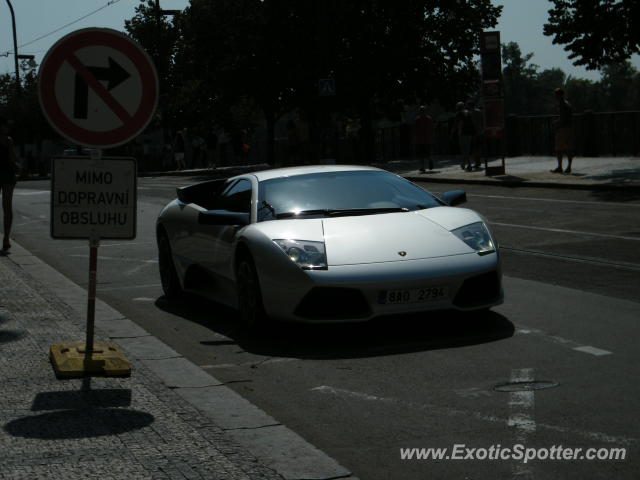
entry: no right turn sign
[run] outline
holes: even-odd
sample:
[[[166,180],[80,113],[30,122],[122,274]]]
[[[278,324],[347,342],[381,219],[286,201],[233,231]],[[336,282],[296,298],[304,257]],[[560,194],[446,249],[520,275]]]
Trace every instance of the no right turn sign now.
[[[156,108],[158,95],[158,81],[153,63],[142,47],[123,33],[109,29],[89,28],[74,32],[62,38],[47,53],[40,68],[38,84],[41,107],[50,124],[63,136],[76,144],[100,148],[114,147],[127,142],[139,134],[147,125],[152,118]]]

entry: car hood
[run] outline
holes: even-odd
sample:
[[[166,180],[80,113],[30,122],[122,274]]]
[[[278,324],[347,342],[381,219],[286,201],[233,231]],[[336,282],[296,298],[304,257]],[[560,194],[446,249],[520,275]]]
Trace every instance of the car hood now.
[[[449,231],[453,229],[482,220],[475,212],[466,209],[447,207],[436,207],[420,211],[328,218],[281,220],[259,223],[256,227],[271,239],[293,239],[325,242],[328,264],[331,266],[401,261],[457,255],[472,253],[472,249]]]
[[[373,263],[410,260],[466,254],[474,251],[454,235],[448,230],[481,220],[476,213],[466,210],[473,215],[460,214],[461,209],[443,207],[411,212],[323,219],[324,235],[328,264],[333,266],[351,264]],[[434,212],[441,209],[444,212]]]

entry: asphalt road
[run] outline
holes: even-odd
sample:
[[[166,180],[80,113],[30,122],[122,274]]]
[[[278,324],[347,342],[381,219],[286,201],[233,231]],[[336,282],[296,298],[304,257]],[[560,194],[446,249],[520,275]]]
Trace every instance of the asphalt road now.
[[[468,206],[486,216],[502,247],[506,301],[484,320],[447,314],[381,319],[370,324],[347,326],[278,326],[266,338],[249,340],[236,335],[234,311],[193,296],[172,304],[163,300],[157,270],[154,224],[159,209],[174,196],[175,186],[191,183],[188,177],[139,178],[138,238],[129,242],[105,241],[99,249],[98,296],[343,464],[363,480],[446,478],[640,478],[640,430],[637,339],[640,314],[640,198],[612,193],[546,189],[467,186]],[[83,287],[88,279],[88,242],[49,239],[49,182],[21,182],[14,195],[15,240]],[[532,461],[496,460],[401,460],[400,448],[452,448],[462,444],[471,449],[510,448],[519,443],[527,447],[628,448],[625,460]],[[534,381],[545,389],[510,392],[495,390],[499,384]],[[461,187],[433,184],[430,188],[438,192]]]

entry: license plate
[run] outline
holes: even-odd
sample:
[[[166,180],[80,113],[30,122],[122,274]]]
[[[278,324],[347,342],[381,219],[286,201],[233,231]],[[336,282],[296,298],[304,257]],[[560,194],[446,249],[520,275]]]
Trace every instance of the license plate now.
[[[384,304],[396,304],[419,303],[436,301],[445,298],[449,296],[449,291],[448,287],[440,286],[436,286],[432,287],[428,287],[415,289],[389,290],[381,291],[379,295],[379,303]]]

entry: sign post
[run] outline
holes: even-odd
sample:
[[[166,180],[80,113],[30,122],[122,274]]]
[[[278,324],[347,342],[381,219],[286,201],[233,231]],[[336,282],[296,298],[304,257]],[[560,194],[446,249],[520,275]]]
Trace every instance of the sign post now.
[[[125,375],[130,373],[130,366],[121,350],[114,343],[94,342],[98,248],[102,239],[132,239],[136,237],[137,181],[135,158],[113,157],[100,157],[98,152],[98,157],[61,157],[52,159],[51,214],[51,237],[57,239],[89,239],[89,267],[86,338],[85,343],[60,344],[51,347],[51,357],[58,376],[78,376],[90,373],[99,373],[111,375]]]
[[[96,285],[97,281],[97,253],[100,241],[98,236],[90,238],[89,281],[87,315],[87,326],[85,348],[85,356],[84,361],[85,365],[91,363],[93,354],[94,346],[95,314]]]
[[[480,40],[481,54],[482,89],[484,120],[484,136],[487,141],[499,145],[500,154],[502,158],[502,166],[491,167],[487,166],[487,160],[485,156],[485,172],[486,176],[505,174],[505,165],[504,142],[505,132],[504,109],[504,98],[502,82],[502,73],[500,31],[482,32]]]
[[[59,40],[46,54],[39,72],[38,87],[40,102],[44,115],[55,130],[74,144],[97,149],[89,156],[52,158],[51,217],[51,237],[57,239],[89,239],[89,274],[86,339],[84,343],[76,342],[51,346],[50,356],[57,375],[63,377],[82,376],[93,373],[112,375],[130,375],[131,366],[118,346],[110,342],[94,342],[98,247],[102,239],[134,239],[136,234],[136,159],[120,157],[102,157],[101,149],[115,147],[126,143],[142,132],[154,115],[158,97],[158,81],[153,62],[141,46],[121,32],[109,29],[89,28],[73,32]]]

